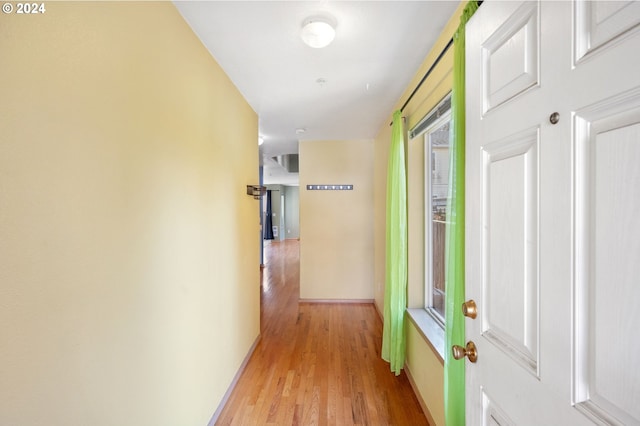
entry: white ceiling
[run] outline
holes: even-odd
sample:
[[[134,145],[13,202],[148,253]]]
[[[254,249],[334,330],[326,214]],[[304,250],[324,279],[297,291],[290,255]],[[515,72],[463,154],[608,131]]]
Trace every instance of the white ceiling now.
[[[298,184],[298,174],[287,172],[270,158],[278,154],[298,153],[298,140],[373,139],[389,118],[396,103],[458,5],[458,1],[174,1],[175,6],[259,116],[259,132],[265,141],[260,150],[265,170],[264,183]],[[301,23],[308,17],[328,13],[337,21],[335,41],[325,49],[314,49],[305,45],[300,38]],[[295,134],[298,128],[307,129],[303,134]],[[319,84],[317,79],[324,79],[327,83]]]

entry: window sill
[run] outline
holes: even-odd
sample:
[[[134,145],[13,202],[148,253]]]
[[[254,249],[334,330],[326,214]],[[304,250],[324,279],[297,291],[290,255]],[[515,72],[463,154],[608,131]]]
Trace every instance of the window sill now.
[[[425,309],[419,308],[407,309],[408,317],[432,349],[435,354],[437,354],[441,362],[444,363],[444,350],[445,334],[444,330],[441,326]]]

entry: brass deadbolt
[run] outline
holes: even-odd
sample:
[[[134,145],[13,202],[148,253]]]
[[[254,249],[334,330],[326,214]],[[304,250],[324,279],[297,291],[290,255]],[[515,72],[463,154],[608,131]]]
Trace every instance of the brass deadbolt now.
[[[462,309],[463,315],[472,319],[475,319],[477,316],[477,306],[474,300],[470,299],[462,304]]]

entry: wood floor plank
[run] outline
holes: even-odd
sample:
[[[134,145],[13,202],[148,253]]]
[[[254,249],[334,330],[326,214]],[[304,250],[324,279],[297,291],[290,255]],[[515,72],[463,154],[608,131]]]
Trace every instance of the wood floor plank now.
[[[421,426],[429,424],[404,373],[396,377],[380,356],[382,325],[374,306],[370,304],[312,304],[299,302],[299,242],[294,239],[281,242],[272,242],[265,247],[266,266],[261,272],[261,338],[219,417],[216,425],[373,425]]]

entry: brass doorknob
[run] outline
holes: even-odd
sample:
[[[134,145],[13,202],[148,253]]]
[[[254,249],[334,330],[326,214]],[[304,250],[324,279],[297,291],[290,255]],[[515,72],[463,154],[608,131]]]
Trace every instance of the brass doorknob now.
[[[475,302],[472,298],[462,304],[462,309],[463,315],[472,319],[475,319],[477,315],[477,307]]]
[[[477,349],[473,341],[469,341],[466,345],[466,347],[462,347],[458,345],[452,346],[452,351],[454,359],[458,360],[463,358],[466,356],[470,362],[475,363],[477,360],[478,355],[477,354]]]

